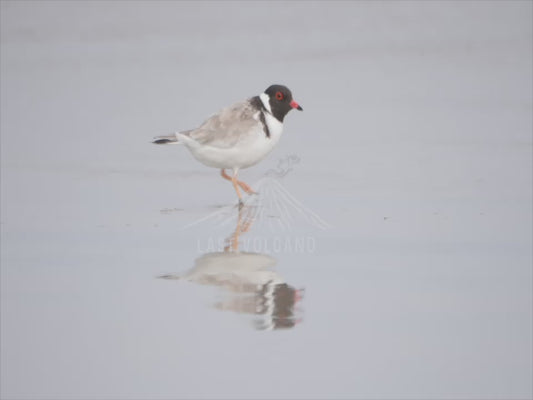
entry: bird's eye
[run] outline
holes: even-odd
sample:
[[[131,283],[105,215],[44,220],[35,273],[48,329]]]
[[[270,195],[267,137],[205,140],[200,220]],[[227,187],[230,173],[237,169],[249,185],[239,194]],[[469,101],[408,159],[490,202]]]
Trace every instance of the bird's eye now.
[[[275,93],[277,94],[275,95],[276,99],[280,101],[284,99],[284,96],[282,92],[279,91]]]

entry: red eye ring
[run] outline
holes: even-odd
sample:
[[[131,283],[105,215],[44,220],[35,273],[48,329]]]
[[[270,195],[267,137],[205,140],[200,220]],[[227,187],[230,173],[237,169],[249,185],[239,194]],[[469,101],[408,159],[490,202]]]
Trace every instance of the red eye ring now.
[[[276,99],[280,101],[284,99],[284,96],[282,92],[278,91],[275,95]]]

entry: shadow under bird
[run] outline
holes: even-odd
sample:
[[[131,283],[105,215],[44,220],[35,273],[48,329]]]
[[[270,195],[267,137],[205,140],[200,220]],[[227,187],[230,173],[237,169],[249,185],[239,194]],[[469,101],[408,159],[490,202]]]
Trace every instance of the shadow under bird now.
[[[276,84],[269,87],[261,94],[223,109],[210,117],[197,128],[176,133],[172,135],[155,137],[154,144],[184,144],[196,159],[207,166],[220,169],[222,177],[232,182],[240,202],[242,205],[242,195],[240,189],[244,190],[247,194],[254,194],[252,188],[244,182],[237,179],[239,170],[250,167],[258,163],[269,154],[280,139],[283,129],[283,122],[286,115],[293,109],[302,111],[302,107],[293,99],[291,91],[285,86]],[[226,169],[232,169],[232,176],[226,173]]]

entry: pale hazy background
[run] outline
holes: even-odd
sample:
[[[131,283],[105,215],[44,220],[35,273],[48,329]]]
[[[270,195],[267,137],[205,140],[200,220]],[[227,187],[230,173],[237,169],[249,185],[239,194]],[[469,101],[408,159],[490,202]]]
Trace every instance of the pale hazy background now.
[[[3,399],[42,399],[299,398],[524,399],[532,397],[532,2],[506,1],[263,2],[93,2],[1,1],[1,395]],[[246,235],[267,241],[307,238],[315,244],[302,250],[257,248],[275,259],[276,278],[306,292],[294,310],[298,323],[291,330],[255,331],[253,315],[218,310],[222,289],[156,277],[165,274],[186,274],[203,254],[214,251],[208,245],[231,233],[231,228],[206,221],[184,230],[185,226],[235,202],[233,188],[214,171],[198,164],[184,148],[150,145],[152,136],[193,127],[224,105],[259,93],[274,82],[288,85],[305,111],[288,115],[282,140],[269,159],[240,175],[252,184],[290,154],[301,160],[280,182],[291,196],[330,225],[325,229],[298,217],[288,231],[260,225]]]

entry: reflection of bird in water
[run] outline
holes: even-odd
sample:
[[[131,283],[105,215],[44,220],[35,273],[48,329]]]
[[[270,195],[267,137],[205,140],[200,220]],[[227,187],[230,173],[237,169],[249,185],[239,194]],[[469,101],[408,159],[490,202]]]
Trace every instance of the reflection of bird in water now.
[[[285,283],[274,283],[270,281],[261,286],[257,286],[254,291],[243,296],[234,296],[226,299],[215,304],[216,308],[222,310],[229,310],[245,314],[252,314],[262,316],[254,322],[256,329],[265,330],[291,328],[296,325],[299,321],[296,317],[294,307],[301,298],[302,294],[302,289],[298,290],[291,286]]]
[[[226,292],[226,296],[215,304],[216,309],[233,311],[238,313],[255,315],[259,317],[254,323],[257,329],[269,329],[290,328],[296,325],[298,321],[295,314],[295,306],[302,297],[303,289],[296,289],[284,282],[283,278],[271,268],[276,264],[276,259],[266,254],[243,252],[238,252],[239,236],[250,229],[253,222],[250,216],[255,215],[245,206],[239,209],[239,215],[236,229],[227,239],[224,251],[204,254],[196,260],[193,268],[181,276],[167,275],[161,278],[186,280],[195,283],[222,287]]]

